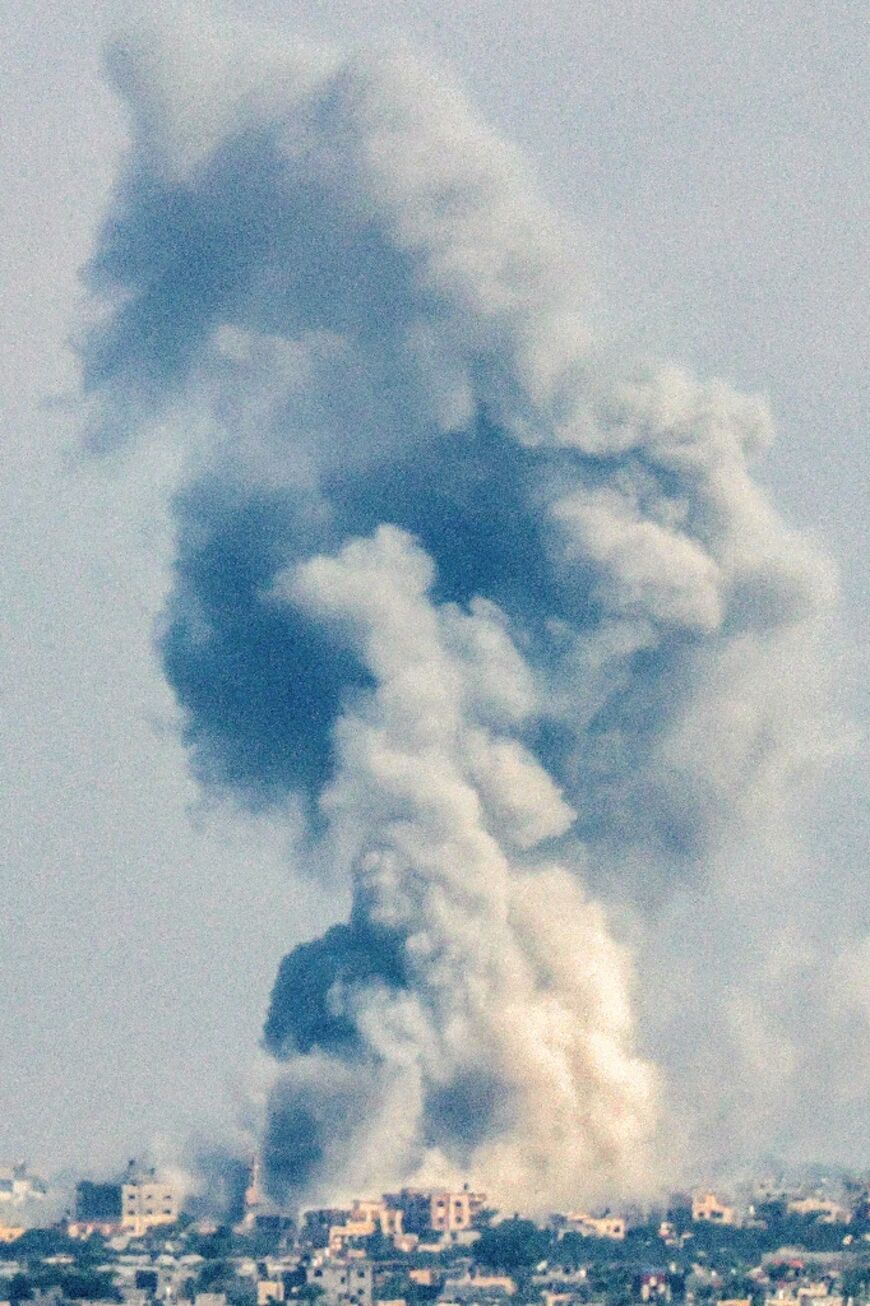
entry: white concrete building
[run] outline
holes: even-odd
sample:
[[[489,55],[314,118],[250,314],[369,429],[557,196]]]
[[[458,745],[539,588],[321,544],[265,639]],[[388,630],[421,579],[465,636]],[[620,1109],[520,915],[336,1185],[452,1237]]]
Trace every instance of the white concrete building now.
[[[0,1167],[0,1202],[5,1202],[18,1206],[35,1199],[43,1199],[47,1193],[47,1185],[42,1179],[28,1171],[26,1163],[21,1162],[9,1167]]]
[[[309,1267],[306,1273],[307,1283],[322,1288],[324,1306],[372,1306],[372,1266],[370,1262],[361,1260],[344,1261],[329,1260]]]

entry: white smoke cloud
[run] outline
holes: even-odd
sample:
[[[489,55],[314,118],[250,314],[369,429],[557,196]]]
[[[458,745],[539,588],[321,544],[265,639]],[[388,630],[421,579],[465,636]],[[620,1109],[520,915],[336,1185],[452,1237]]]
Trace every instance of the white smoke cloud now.
[[[834,589],[826,562],[784,526],[751,476],[748,461],[772,439],[766,403],[673,367],[605,360],[585,326],[583,277],[563,225],[538,198],[516,155],[478,123],[461,97],[409,60],[210,50],[211,72],[186,72],[150,44],[127,43],[113,54],[114,77],[134,110],[133,154],[89,275],[110,309],[83,347],[97,442],[121,440],[163,422],[189,449],[190,469],[179,507],[179,576],[164,636],[164,664],[186,710],[195,761],[205,778],[282,795],[307,786],[315,812],[312,856],[353,882],[352,921],[284,959],[266,1037],[282,1064],[272,1095],[266,1147],[276,1188],[325,1199],[347,1189],[474,1173],[505,1201],[542,1208],[646,1185],[662,1119],[674,1155],[674,1102],[683,1132],[727,1137],[739,1121],[775,1118],[723,1092],[701,1032],[706,1019],[733,1065],[756,1065],[763,1042],[751,988],[771,991],[749,934],[724,958],[718,936],[749,908],[755,882],[784,911],[790,890],[776,897],[794,794],[808,764],[830,749],[819,632]],[[633,1016],[631,955],[616,938],[618,918],[644,966],[643,1021]],[[693,921],[708,932],[700,948],[682,932]],[[686,894],[702,899],[687,921]]]
[[[522,1205],[571,1204],[581,1182],[587,1194],[602,1195],[644,1182],[656,1123],[656,1076],[634,1053],[626,960],[610,935],[604,914],[561,867],[512,862],[511,844],[527,848],[569,826],[572,814],[546,773],[517,743],[494,732],[530,710],[525,671],[499,621],[485,608],[469,615],[433,606],[427,594],[434,576],[431,562],[407,535],[383,526],[371,540],[353,541],[335,558],[316,557],[281,582],[286,594],[322,619],[341,622],[376,678],[377,690],[338,721],[339,759],[336,777],[322,800],[368,918],[403,937],[411,975],[408,989],[393,995],[377,985],[355,993],[353,1015],[372,1062],[385,1068],[373,1077],[364,1122],[347,1140],[348,1152],[327,1176],[353,1174],[359,1186],[414,1176],[422,1181],[470,1170],[502,1202]],[[456,1082],[496,1082],[492,1111],[511,1113],[500,1129],[480,1120],[481,1135],[450,1156],[450,1146],[422,1148],[424,1096]],[[324,1099],[347,1090],[328,1061],[316,1086]],[[475,658],[476,646],[495,647],[485,663]],[[289,1064],[292,1078],[309,1059],[303,1055]]]

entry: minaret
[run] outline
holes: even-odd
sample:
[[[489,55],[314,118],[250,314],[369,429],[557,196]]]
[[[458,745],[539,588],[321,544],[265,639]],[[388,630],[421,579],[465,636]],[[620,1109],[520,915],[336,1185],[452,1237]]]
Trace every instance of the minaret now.
[[[249,1227],[253,1225],[257,1213],[262,1204],[262,1198],[260,1185],[261,1177],[261,1166],[259,1152],[252,1155],[250,1179],[249,1183],[245,1191],[244,1200],[245,1213],[243,1223]]]

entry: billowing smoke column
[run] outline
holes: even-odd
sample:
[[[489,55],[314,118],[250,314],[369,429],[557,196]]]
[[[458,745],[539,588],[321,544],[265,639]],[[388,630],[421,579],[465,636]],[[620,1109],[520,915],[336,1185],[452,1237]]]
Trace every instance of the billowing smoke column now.
[[[775,516],[746,469],[770,436],[765,404],[676,369],[615,364],[588,338],[582,281],[566,237],[510,151],[475,121],[462,99],[403,58],[344,62],[327,55],[212,49],[188,67],[150,43],[114,49],[111,70],[133,113],[132,155],[87,275],[107,309],[82,348],[94,444],[111,447],[142,431],[179,433],[190,451],[175,505],[178,556],[159,649],[182,708],[193,764],[203,782],[276,807],[302,796],[309,816],[309,859],[353,888],[349,918],[283,959],[265,1026],[265,1046],[278,1063],[263,1139],[269,1187],[277,1197],[319,1200],[404,1182],[475,1176],[501,1202],[546,1209],[645,1184],[659,1126],[661,1076],[637,1049],[630,959],[602,903],[648,903],[709,871],[721,848],[773,813],[815,726],[781,673],[826,590],[825,570]]]

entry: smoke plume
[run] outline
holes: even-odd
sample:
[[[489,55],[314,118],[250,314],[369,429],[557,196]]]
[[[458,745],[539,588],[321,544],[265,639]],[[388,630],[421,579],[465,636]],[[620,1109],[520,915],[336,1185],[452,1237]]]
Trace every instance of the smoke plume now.
[[[408,59],[214,46],[188,63],[172,44],[129,40],[111,50],[110,71],[132,114],[130,155],[86,276],[102,311],[81,347],[93,445],[105,450],[142,437],[181,440],[186,466],[174,504],[178,552],[158,648],[181,707],[192,764],[204,785],[278,808],[301,801],[308,816],[305,856],[330,886],[350,886],[349,916],[283,959],[263,1036],[276,1065],[263,1143],[269,1189],[280,1199],[322,1200],[405,1182],[474,1178],[502,1202],[540,1210],[645,1187],[673,1107],[672,1066],[656,1067],[658,1037],[679,1008],[697,1020],[688,960],[684,1001],[674,1001],[680,953],[654,961],[693,886],[704,885],[708,928],[735,850],[777,845],[797,774],[825,742],[811,635],[832,587],[824,562],[780,521],[748,470],[772,434],[766,404],[673,366],[635,363],[591,337],[576,238],[541,201],[520,159],[478,122],[462,97]],[[636,957],[650,964],[638,995]],[[687,1059],[676,1078],[697,1084]]]

